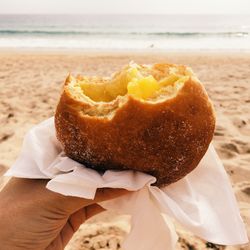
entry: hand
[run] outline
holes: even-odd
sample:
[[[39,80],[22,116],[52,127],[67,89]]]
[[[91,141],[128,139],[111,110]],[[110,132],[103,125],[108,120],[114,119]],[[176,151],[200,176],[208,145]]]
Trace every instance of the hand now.
[[[17,250],[22,249],[29,250],[59,250],[63,249],[83,222],[92,216],[105,210],[95,203],[107,200],[112,199],[128,193],[128,191],[121,189],[98,189],[94,200],[91,200],[68,196],[64,196],[46,189],[47,180],[37,180],[12,178],[0,193],[0,248],[6,250]]]

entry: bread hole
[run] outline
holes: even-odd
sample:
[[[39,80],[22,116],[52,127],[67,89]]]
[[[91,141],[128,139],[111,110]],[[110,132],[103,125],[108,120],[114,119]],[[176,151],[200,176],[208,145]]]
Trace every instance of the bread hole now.
[[[90,77],[80,76],[74,77],[70,75],[67,81],[66,89],[74,99],[79,101],[85,104],[83,109],[80,104],[78,107],[73,107],[80,110],[83,115],[112,118],[117,110],[127,102],[129,96],[140,101],[154,103],[162,102],[168,99],[174,98],[178,92],[191,77],[195,78],[195,77],[191,69],[181,65],[164,64],[144,65],[139,65],[133,62],[131,63],[118,72],[109,77]]]
[[[152,66],[144,65],[139,65],[132,62],[127,66],[126,66],[119,72],[110,77],[85,77],[79,76],[71,79],[75,91],[79,92],[78,95],[83,95],[95,102],[112,102],[119,96],[130,95],[137,99],[144,100],[153,100],[162,95],[169,96],[173,96],[193,74],[190,69],[185,68],[181,66],[170,66],[163,68],[156,64]]]

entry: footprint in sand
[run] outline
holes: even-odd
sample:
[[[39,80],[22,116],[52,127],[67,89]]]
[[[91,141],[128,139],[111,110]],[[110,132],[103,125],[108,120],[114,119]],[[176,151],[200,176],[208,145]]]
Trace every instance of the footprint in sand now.
[[[239,154],[239,150],[236,144],[232,143],[220,143],[220,147],[218,148],[219,154],[222,158],[227,159],[229,159],[235,157]]]
[[[225,128],[221,127],[223,126],[217,125],[214,133],[215,136],[224,136],[225,134]]]
[[[222,148],[227,150],[232,151],[236,153],[239,153],[239,150],[236,144],[232,143],[223,143],[221,146]]]
[[[9,119],[13,117],[14,117],[14,113],[9,113],[7,117],[7,119]]]
[[[238,149],[241,155],[242,154],[250,154],[250,143],[240,140],[234,139],[233,138],[232,143],[236,144]]]
[[[216,130],[214,133],[214,136],[224,136],[224,133],[222,132],[220,132]]]
[[[244,188],[242,191],[244,193],[249,196],[250,196],[250,184],[249,186]]]
[[[244,119],[236,118],[235,118],[233,122],[233,124],[239,128],[243,128],[247,123]]]
[[[14,135],[14,132],[10,132],[8,133],[4,133],[0,138],[0,143],[7,140]]]
[[[242,135],[246,135],[249,136],[250,134],[249,121],[245,118],[235,117],[233,120],[233,124],[237,127]]]
[[[234,185],[234,189],[237,191],[240,191],[249,196],[250,196],[250,182],[248,181],[242,181],[244,182],[239,182]]]

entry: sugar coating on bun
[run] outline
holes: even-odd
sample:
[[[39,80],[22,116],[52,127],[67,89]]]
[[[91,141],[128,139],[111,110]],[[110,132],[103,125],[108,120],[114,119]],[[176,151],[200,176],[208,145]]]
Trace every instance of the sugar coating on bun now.
[[[213,107],[203,86],[194,74],[191,69],[185,66],[164,63],[151,65],[139,65],[132,62],[120,71],[108,77],[69,76],[66,80],[62,94],[55,115],[55,123],[57,136],[63,147],[66,155],[75,160],[97,170],[105,170],[109,169],[142,171],[155,176],[157,180],[156,185],[161,186],[167,185],[176,181],[183,177],[195,168],[205,153],[212,139],[215,126],[215,117]]]

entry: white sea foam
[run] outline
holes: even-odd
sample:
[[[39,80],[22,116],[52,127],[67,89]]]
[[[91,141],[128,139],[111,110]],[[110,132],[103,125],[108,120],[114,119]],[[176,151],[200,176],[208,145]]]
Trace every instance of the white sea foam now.
[[[39,48],[94,49],[165,49],[173,50],[184,49],[221,49],[225,50],[230,49],[235,49],[250,50],[250,17],[246,16],[182,16],[178,15],[166,16],[143,15],[143,16],[100,16],[95,15],[89,16],[62,16],[44,15],[40,16],[28,15],[0,15],[0,48]]]

